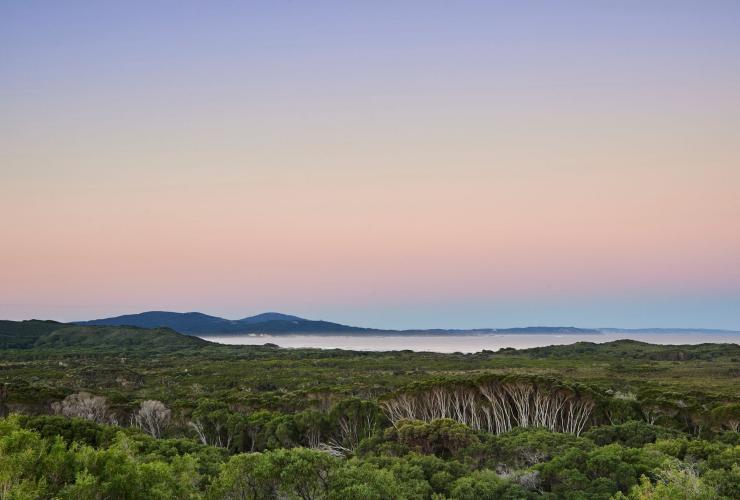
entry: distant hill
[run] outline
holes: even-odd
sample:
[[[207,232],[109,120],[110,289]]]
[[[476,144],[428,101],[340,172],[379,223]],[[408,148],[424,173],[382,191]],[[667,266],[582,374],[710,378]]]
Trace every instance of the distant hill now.
[[[32,347],[37,340],[67,325],[54,321],[33,320],[21,321],[16,321],[0,320],[0,349],[15,348],[25,348]]]
[[[418,330],[386,330],[358,327],[320,320],[311,320],[292,315],[275,312],[268,312],[236,320],[230,320],[197,312],[184,313],[160,311],[151,311],[143,313],[124,315],[116,317],[77,322],[78,325],[99,326],[132,326],[144,328],[169,328],[188,335],[206,335],[268,334],[272,335],[289,334],[374,334],[395,335],[454,334],[579,334],[599,334],[597,330],[568,327],[533,327],[498,329],[450,330],[446,329]]]
[[[198,336],[256,334],[283,335],[292,334],[337,335],[347,334],[352,335],[370,334],[379,335],[458,335],[481,334],[517,335],[538,334],[561,335],[595,335],[606,333],[733,333],[726,330],[686,329],[662,329],[658,328],[638,329],[627,329],[605,328],[593,329],[568,326],[539,326],[508,328],[447,329],[418,329],[398,330],[376,329],[352,326],[321,320],[311,320],[292,315],[275,312],[267,312],[235,320],[231,320],[196,312],[185,313],[162,311],[151,311],[75,323],[79,325],[92,326],[130,326],[144,328],[168,328],[184,334]],[[38,328],[49,328],[39,324]]]
[[[274,312],[267,312],[244,318],[236,321],[242,324],[251,324],[262,323],[270,321],[308,321],[304,319],[296,316],[295,316]]]
[[[219,335],[264,334],[274,335],[289,334],[323,334],[327,335],[350,334],[412,335],[477,334],[599,334],[597,330],[568,327],[533,327],[498,329],[490,328],[460,330],[440,329],[398,330],[385,330],[351,326],[322,320],[311,320],[292,315],[275,312],[267,312],[235,320],[230,320],[197,312],[184,313],[161,311],[151,311],[142,313],[79,322],[75,324],[90,326],[131,326],[143,328],[169,328],[186,335]]]
[[[60,348],[65,347],[124,350],[161,349],[166,351],[192,347],[201,347],[210,343],[195,336],[181,334],[168,328],[161,328],[145,329],[136,327],[92,326],[83,326],[69,325],[38,339],[32,347],[41,348]]]
[[[117,326],[82,326],[48,321],[30,320],[28,321],[0,321],[0,348],[28,349],[33,348],[55,348],[120,349],[158,349],[169,350],[207,345],[209,342],[196,337],[182,334],[167,328],[146,329],[137,327]]]
[[[181,333],[192,335],[207,333],[239,333],[245,331],[245,325],[237,321],[229,320],[196,312],[183,313],[162,311],[151,311],[142,313],[125,315],[88,321],[75,322],[79,325],[98,326],[133,326],[143,328],[170,328]]]
[[[256,333],[270,334],[325,333],[359,333],[375,331],[371,329],[355,327],[324,321],[316,321],[285,314],[273,312],[264,313],[238,320],[230,320],[195,312],[182,313],[161,311],[150,311],[142,313],[79,322],[75,324],[89,326],[133,326],[143,328],[169,328],[181,333],[189,335],[243,334]]]
[[[366,328],[349,326],[341,324],[318,320],[319,321],[300,319],[294,320],[275,320],[249,324],[245,325],[245,333],[282,334],[339,334],[381,333],[385,331]]]

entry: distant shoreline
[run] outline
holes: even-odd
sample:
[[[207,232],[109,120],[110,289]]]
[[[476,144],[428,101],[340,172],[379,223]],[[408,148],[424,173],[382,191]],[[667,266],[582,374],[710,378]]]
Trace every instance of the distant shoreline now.
[[[492,337],[541,335],[548,336],[597,336],[621,334],[630,335],[642,334],[659,335],[673,335],[677,334],[692,335],[738,335],[740,341],[740,332],[729,330],[683,330],[679,329],[673,330],[667,329],[649,330],[605,329],[591,331],[573,332],[528,331],[524,332],[498,331],[464,330],[451,330],[447,331],[433,330],[382,330],[363,332],[350,331],[344,332],[318,332],[314,331],[302,332],[286,332],[282,333],[270,332],[216,333],[206,333],[195,335],[202,338],[219,337],[293,337],[315,336],[328,337],[334,336],[343,337],[396,337],[401,336],[416,337],[420,336],[429,337],[488,336]]]
[[[679,348],[686,345],[699,344],[731,344],[740,345],[740,335],[733,333],[716,334],[708,333],[701,334],[684,332],[662,333],[546,333],[493,333],[445,334],[440,332],[422,333],[362,333],[350,332],[346,334],[329,333],[319,334],[313,332],[308,334],[283,334],[201,335],[198,338],[211,342],[228,345],[265,345],[291,349],[311,348],[322,349],[335,349],[357,351],[406,351],[448,353],[456,352],[471,353],[504,349],[526,349],[559,345],[571,345],[582,344],[586,346],[612,342],[623,342],[648,345],[669,345]]]
[[[429,337],[486,336],[494,337],[499,336],[521,336],[536,335],[559,336],[581,336],[602,335],[606,333],[598,331],[578,332],[554,332],[542,331],[520,332],[464,330],[441,331],[437,330],[375,330],[364,332],[351,331],[343,332],[319,332],[315,331],[299,332],[256,332],[234,333],[205,333],[195,335],[202,338],[211,337],[263,337],[322,336],[357,337],[361,338],[372,337],[397,337],[401,336],[408,337]]]

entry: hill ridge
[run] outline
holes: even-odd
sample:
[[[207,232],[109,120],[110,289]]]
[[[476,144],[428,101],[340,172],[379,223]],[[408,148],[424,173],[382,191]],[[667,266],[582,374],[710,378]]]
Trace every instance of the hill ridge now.
[[[278,312],[266,312],[235,320],[231,320],[194,311],[187,312],[158,311],[154,310],[140,313],[128,314],[113,317],[74,322],[74,324],[92,326],[131,326],[143,328],[170,328],[178,332],[190,335],[247,334],[381,334],[397,335],[444,334],[514,334],[539,333],[562,334],[570,333],[599,334],[599,330],[566,326],[548,326],[504,328],[451,329],[408,329],[402,330],[369,328],[353,326],[322,320],[312,320]]]
[[[180,333],[199,336],[257,334],[279,335],[284,334],[320,334],[337,335],[341,334],[420,335],[504,334],[508,335],[523,334],[590,334],[595,335],[613,333],[669,333],[682,332],[705,333],[739,333],[729,330],[690,328],[644,328],[640,329],[598,328],[581,328],[573,326],[533,326],[502,328],[470,328],[464,329],[442,328],[420,329],[380,329],[354,326],[322,320],[313,320],[273,311],[267,312],[232,320],[195,311],[185,312],[159,311],[154,310],[140,313],[128,314],[113,317],[73,322],[73,324],[92,326],[133,326],[143,328],[170,328]]]

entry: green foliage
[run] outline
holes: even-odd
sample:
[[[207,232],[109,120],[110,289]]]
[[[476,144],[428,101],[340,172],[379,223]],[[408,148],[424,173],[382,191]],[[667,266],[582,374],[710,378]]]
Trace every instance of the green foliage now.
[[[488,465],[492,467],[502,463],[506,464],[511,468],[520,468],[529,467],[549,460],[569,450],[576,450],[581,453],[586,453],[595,448],[591,440],[569,434],[552,432],[541,428],[527,429],[517,428],[507,433],[494,436],[488,439]]]
[[[334,498],[338,499],[353,498],[383,499],[392,498],[426,498],[430,489],[422,479],[415,481],[398,470],[382,469],[369,462],[345,461],[332,457],[325,453],[303,448],[295,448],[290,450],[282,449],[264,452],[234,455],[222,468],[208,490],[207,497],[215,499],[270,498],[302,499],[311,498]]]
[[[145,461],[138,451],[136,443],[123,433],[119,433],[108,448],[98,448],[76,443],[68,446],[61,437],[50,439],[43,438],[36,432],[21,428],[18,418],[11,418],[0,421],[0,493],[5,492],[9,498],[44,498],[48,497],[71,498],[189,498],[197,495],[199,479],[196,459],[189,455],[178,455],[168,462],[161,460]]]
[[[471,428],[452,419],[439,419],[428,423],[420,421],[400,421],[395,428],[389,428],[386,437],[396,440],[411,450],[426,454],[434,454],[443,458],[458,457],[466,449],[481,442]]]
[[[711,414],[714,424],[720,427],[726,428],[736,433],[740,428],[740,403],[730,403],[728,404],[723,404],[718,406],[712,410]]]
[[[331,428],[332,438],[341,445],[350,449],[355,449],[362,440],[370,437],[381,429],[381,424],[386,421],[377,403],[356,398],[348,398],[340,401],[333,406],[328,417]]]
[[[393,456],[383,456],[363,457],[363,462],[372,464],[378,468],[391,471],[397,479],[407,485],[414,485],[414,489],[421,494],[423,491],[427,497],[430,491],[434,494],[449,496],[453,481],[470,473],[470,468],[456,460],[446,460],[433,455],[423,455],[412,452],[399,457]]]
[[[524,499],[533,495],[529,494],[520,486],[502,478],[492,471],[484,470],[475,471],[468,476],[461,478],[454,482],[451,493],[452,498],[463,500],[489,500]]]
[[[33,320],[18,322],[12,321],[0,320],[0,349],[23,348],[33,347],[35,342],[40,338],[66,325],[53,321],[47,321]]]
[[[671,459],[657,450],[633,448],[625,448],[617,444],[613,444],[595,448],[586,453],[576,449],[571,449],[536,467],[541,474],[543,488],[558,495],[570,494],[579,491],[591,498],[606,498],[617,491],[626,492],[637,483],[639,477],[662,466]]]
[[[91,421],[78,418],[66,418],[61,416],[51,415],[27,416],[23,415],[18,418],[24,427],[35,431],[45,438],[62,437],[67,444],[75,442],[96,447],[110,446],[118,433],[123,431],[129,434],[141,434],[137,429],[122,429],[118,427],[97,424]]]
[[[243,498],[318,498],[325,497],[328,491],[330,475],[338,465],[338,460],[324,453],[303,448],[297,448],[290,450],[283,449],[266,452],[235,455],[223,466],[220,473],[209,489],[209,497],[216,499]]]
[[[58,417],[13,417],[0,420],[0,491],[7,491],[7,498],[194,498],[204,495],[210,498],[346,498],[534,498],[542,494],[563,498],[608,498],[619,493],[630,498],[737,498],[740,446],[687,438],[662,439],[638,449],[616,443],[597,447],[590,439],[538,429],[518,429],[500,436],[480,435],[453,420],[403,422],[399,429],[388,428],[384,438],[369,442],[360,455],[350,461],[308,448],[279,448],[259,453],[237,454],[225,461],[225,449],[177,439],[158,439],[134,430],[118,431],[110,437],[115,428],[72,419],[64,426]],[[403,441],[403,449],[420,451],[386,455],[384,443]],[[680,491],[688,496],[675,497]]]
[[[335,350],[281,349],[271,346],[219,346],[163,329],[150,330],[122,327],[84,327],[37,321],[0,323],[0,417],[10,411],[25,413],[0,420],[0,498],[60,498],[64,499],[183,498],[441,499],[446,498],[740,498],[740,437],[737,432],[740,348],[736,345],[658,346],[629,341],[470,354],[372,353]],[[471,396],[475,405],[487,404],[478,384],[507,382],[537,388],[542,399],[553,394],[595,403],[581,437],[528,426],[492,435],[472,419],[436,419],[428,413],[415,420],[389,420],[381,406],[400,393],[430,396],[432,388],[442,388],[435,397]],[[53,404],[82,391],[106,398],[111,416],[120,426],[48,414]],[[162,401],[173,413],[163,439],[156,439],[129,425],[132,415],[144,400]],[[422,402],[431,410],[440,401],[428,398]]]
[[[34,343],[34,347],[43,349],[56,348],[94,349],[115,348],[121,352],[130,350],[153,349],[171,350],[181,348],[190,348],[207,345],[206,341],[196,337],[181,335],[172,330],[162,328],[149,330],[130,327],[99,327],[65,326],[38,338]]]
[[[641,476],[639,484],[632,488],[628,496],[618,495],[616,499],[645,500],[713,500],[719,498],[717,490],[705,482],[689,469],[670,468],[660,472],[655,483],[651,482],[646,476]]]
[[[654,425],[649,424],[643,421],[630,421],[622,424],[594,427],[583,434],[583,436],[591,440],[598,445],[602,446],[613,443],[618,443],[630,447],[641,447],[649,443],[653,443],[659,439],[665,439],[678,437],[684,435],[681,432]]]

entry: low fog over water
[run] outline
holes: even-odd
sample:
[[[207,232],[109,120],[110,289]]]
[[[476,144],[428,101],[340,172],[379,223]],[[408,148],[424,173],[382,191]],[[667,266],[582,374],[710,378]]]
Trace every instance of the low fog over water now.
[[[506,347],[521,349],[544,346],[570,344],[581,341],[601,343],[622,339],[629,339],[658,344],[740,343],[740,334],[707,334],[683,333],[667,333],[570,334],[565,335],[539,334],[498,335],[494,334],[464,335],[357,335],[349,336],[331,335],[278,335],[204,336],[206,340],[226,344],[259,345],[271,343],[288,348],[299,348],[306,347],[328,349],[337,348],[341,349],[373,351],[408,350],[446,353],[459,352],[467,353],[480,351],[485,349],[494,351]]]

